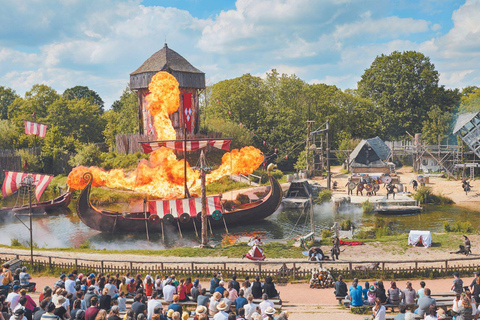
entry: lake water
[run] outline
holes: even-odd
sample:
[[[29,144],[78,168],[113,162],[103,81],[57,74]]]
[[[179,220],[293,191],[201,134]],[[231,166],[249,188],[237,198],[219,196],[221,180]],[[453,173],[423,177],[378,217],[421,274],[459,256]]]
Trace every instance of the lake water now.
[[[92,246],[98,249],[116,249],[120,250],[143,249],[161,249],[171,247],[198,245],[199,241],[194,232],[184,232],[181,239],[178,230],[172,226],[166,229],[166,239],[164,244],[161,238],[161,234],[150,234],[150,241],[146,241],[146,236],[141,234],[129,235],[122,235],[102,233],[91,229],[81,222],[75,212],[75,204],[72,200],[70,209],[49,217],[33,217],[34,241],[39,247],[50,248],[76,247],[88,240]],[[439,206],[427,208],[420,214],[400,216],[381,216],[388,222],[392,222],[392,227],[395,232],[407,232],[412,229],[429,230],[433,232],[443,230],[444,220],[453,223],[459,221],[470,221],[475,229],[480,223],[480,213],[457,206]],[[310,230],[309,214],[294,210],[284,210],[281,206],[272,216],[265,220],[251,225],[236,227],[229,226],[229,232],[235,234],[254,232],[261,232],[268,239],[290,239],[296,236],[308,234]],[[331,204],[325,204],[320,206],[314,206],[314,212],[316,232],[320,234],[322,229],[330,228],[335,221],[340,222],[345,219],[350,219],[358,225],[371,225],[375,215],[366,216],[362,214],[361,209],[355,208],[343,213],[334,213]],[[13,238],[25,244],[29,241],[29,233],[25,226],[15,218],[14,220],[0,224],[0,244],[10,245]],[[211,240],[218,243],[226,231],[223,229],[216,229]],[[28,225],[28,216],[21,219]]]

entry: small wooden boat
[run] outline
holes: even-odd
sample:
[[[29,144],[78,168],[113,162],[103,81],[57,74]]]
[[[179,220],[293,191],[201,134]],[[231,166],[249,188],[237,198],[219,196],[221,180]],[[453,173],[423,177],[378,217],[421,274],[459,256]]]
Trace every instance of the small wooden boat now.
[[[286,208],[291,209],[303,209],[309,205],[310,196],[314,197],[318,196],[318,187],[313,186],[309,183],[307,179],[302,179],[298,180],[293,180],[290,185],[282,201],[282,205]]]
[[[56,210],[67,207],[71,200],[72,192],[67,192],[51,200],[36,203],[32,203],[32,213],[35,215],[43,215],[46,213],[51,213]],[[4,219],[8,217],[12,217],[16,214],[29,214],[29,205],[27,204],[21,206],[1,208],[0,213],[0,219]]]
[[[374,207],[374,212],[377,213],[385,215],[392,215],[411,214],[415,214],[421,212],[422,208],[422,207],[414,205],[392,205],[388,206],[379,206],[375,208]]]
[[[98,209],[92,206],[89,199],[93,177],[91,173],[87,172],[83,177],[88,183],[86,187],[82,190],[77,202],[77,213],[81,221],[91,228],[102,232],[119,233],[146,233],[148,227],[148,232],[152,233],[159,232],[163,232],[163,225],[172,224],[183,230],[191,230],[196,228],[200,229],[200,215],[198,214],[190,219],[190,217],[187,213],[183,213],[175,217],[171,214],[166,214],[161,216],[148,212],[119,212],[103,210]],[[249,224],[264,219],[273,214],[281,203],[283,193],[280,185],[276,179],[271,176],[269,178],[271,187],[265,197],[255,203],[244,206],[238,206],[230,211],[214,212],[209,217],[209,225],[214,228],[227,226],[232,227],[242,224]]]

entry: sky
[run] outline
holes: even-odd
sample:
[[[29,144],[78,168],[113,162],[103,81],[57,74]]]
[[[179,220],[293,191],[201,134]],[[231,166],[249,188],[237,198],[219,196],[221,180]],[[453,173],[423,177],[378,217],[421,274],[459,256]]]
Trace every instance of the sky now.
[[[337,86],[342,89],[355,88],[363,73],[378,55],[399,51],[415,50],[428,56],[440,74],[440,84],[450,88],[460,88],[470,85],[480,85],[480,0],[207,0],[0,0],[0,86],[10,87],[23,96],[34,84],[41,83],[49,85],[61,93],[66,89],[78,85],[87,86],[100,94],[107,108],[118,99],[129,82],[129,75],[154,53],[162,48],[165,42],[197,68],[205,72],[208,85],[248,73],[262,77],[272,69],[288,74],[295,74],[308,83],[324,83]]]

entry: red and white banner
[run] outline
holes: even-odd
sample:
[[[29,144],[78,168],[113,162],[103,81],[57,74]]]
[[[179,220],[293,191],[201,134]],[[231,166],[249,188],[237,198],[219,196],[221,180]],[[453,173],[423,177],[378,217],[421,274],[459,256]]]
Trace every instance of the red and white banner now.
[[[17,172],[5,171],[5,178],[2,189],[3,196],[4,198],[16,192],[21,186],[23,179],[28,176],[32,176],[35,186],[35,193],[37,201],[40,201],[41,196],[52,179],[52,176],[36,174],[25,173],[21,172]]]
[[[186,151],[195,151],[210,145],[216,148],[228,151],[230,150],[231,139],[224,139],[220,140],[206,140],[186,141]],[[158,142],[152,142],[142,143],[142,147],[144,151],[144,153],[148,154],[161,147],[168,147],[166,148],[182,151],[184,150],[184,144],[185,142],[181,140],[176,141]]]
[[[192,104],[192,94],[190,93],[185,93],[184,92],[183,97],[184,115],[186,131],[190,133],[191,132],[192,132],[193,115]]]
[[[158,215],[162,220],[165,214],[172,214],[174,218],[178,218],[183,213],[187,213],[192,217],[196,217],[198,213],[202,212],[201,198],[189,198],[185,199],[168,200],[152,201],[147,202],[149,206],[149,211],[151,215]],[[214,211],[217,210],[223,212],[222,208],[221,199],[218,195],[213,197],[207,197],[207,216],[211,216]]]
[[[46,134],[47,126],[47,125],[42,124],[25,120],[24,119],[25,130],[25,134],[30,135],[36,135],[42,138],[44,138]]]

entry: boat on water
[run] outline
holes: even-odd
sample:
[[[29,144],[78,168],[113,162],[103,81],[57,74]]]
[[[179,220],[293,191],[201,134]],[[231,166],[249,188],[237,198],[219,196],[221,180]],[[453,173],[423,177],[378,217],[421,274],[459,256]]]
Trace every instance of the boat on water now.
[[[391,205],[389,206],[382,206],[374,208],[374,212],[379,214],[388,215],[395,215],[410,214],[414,214],[419,213],[422,211],[422,207],[413,205]]]
[[[201,205],[201,198],[192,198],[157,201],[148,201],[145,211],[139,212],[119,212],[97,209],[90,202],[90,194],[93,176],[90,172],[86,172],[82,178],[89,182],[81,192],[77,202],[77,213],[82,222],[91,228],[102,232],[117,233],[133,233],[164,232],[164,224],[170,224],[182,230],[201,229]],[[283,193],[280,185],[276,179],[269,175],[270,188],[267,194],[260,200],[242,205],[235,206],[229,211],[224,209],[220,197],[207,197],[207,209],[208,223],[211,228],[221,228],[246,224],[250,224],[268,217],[274,213],[281,203]]]
[[[44,215],[47,213],[51,213],[59,209],[68,207],[71,200],[71,192],[67,192],[51,200],[44,201],[36,203],[32,203],[32,213],[35,215]],[[24,214],[29,213],[29,204],[19,206],[11,207],[4,207],[0,209],[0,218],[4,217],[10,213],[17,214]]]
[[[292,181],[282,201],[282,205],[286,208],[291,209],[303,209],[309,205],[309,201],[311,196],[314,198],[318,196],[319,188],[309,183],[307,179],[298,179]]]

